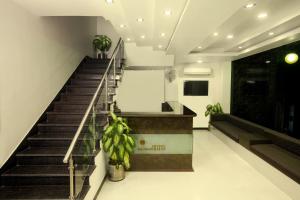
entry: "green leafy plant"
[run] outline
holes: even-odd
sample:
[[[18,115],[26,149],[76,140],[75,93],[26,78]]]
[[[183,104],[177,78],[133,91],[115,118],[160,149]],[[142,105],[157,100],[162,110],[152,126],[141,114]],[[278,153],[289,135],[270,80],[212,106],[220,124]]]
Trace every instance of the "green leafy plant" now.
[[[222,114],[223,114],[223,110],[220,104],[221,103],[219,103],[212,105],[210,104],[206,106],[205,118],[206,117],[209,115]]]
[[[95,37],[93,41],[93,45],[96,50],[98,49],[99,51],[104,52],[108,51],[110,49],[112,42],[110,38],[108,36],[104,35],[95,35]]]
[[[114,113],[111,112],[110,114],[112,118],[112,122],[109,125],[104,131],[104,133],[102,139],[103,149],[107,154],[108,152],[109,160],[109,164],[117,166],[122,165],[126,168],[124,169],[129,169],[130,167],[130,155],[133,154],[135,146],[135,138],[130,135],[131,129],[127,124],[127,120],[126,119],[121,117],[117,117]]]

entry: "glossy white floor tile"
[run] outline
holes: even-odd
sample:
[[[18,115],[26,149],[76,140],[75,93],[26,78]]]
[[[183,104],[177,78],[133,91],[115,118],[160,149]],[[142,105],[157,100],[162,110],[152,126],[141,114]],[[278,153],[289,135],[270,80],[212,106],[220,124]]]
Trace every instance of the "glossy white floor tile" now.
[[[194,131],[194,172],[128,172],[125,180],[118,183],[106,181],[98,197],[98,200],[189,200],[286,200],[290,199],[287,195],[280,190],[224,144],[216,137],[207,131]]]

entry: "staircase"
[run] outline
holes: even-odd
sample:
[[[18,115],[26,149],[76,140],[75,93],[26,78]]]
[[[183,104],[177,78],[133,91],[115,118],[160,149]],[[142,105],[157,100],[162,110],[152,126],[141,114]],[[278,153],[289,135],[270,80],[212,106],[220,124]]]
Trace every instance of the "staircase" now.
[[[69,199],[70,191],[70,181],[68,165],[63,163],[64,157],[93,96],[106,70],[109,60],[101,61],[94,59],[85,59],[85,61],[79,66],[58,96],[58,99],[51,103],[49,111],[45,112],[45,119],[34,128],[35,131],[26,138],[25,147],[18,151],[14,156],[12,160],[14,160],[13,164],[7,167],[1,176],[0,199],[10,200],[17,199]],[[95,168],[94,158],[98,151],[88,154],[82,153],[80,148],[72,154],[76,162],[76,179],[84,180],[82,189],[76,199],[83,199],[89,188],[89,177]],[[108,81],[108,103],[113,105],[113,95],[115,95],[116,81]],[[97,121],[101,129],[107,122],[107,112],[97,115]],[[121,77],[121,69],[116,70],[117,78]],[[78,140],[88,140],[81,134]],[[87,130],[87,124],[82,130]],[[87,169],[86,159],[89,161]]]

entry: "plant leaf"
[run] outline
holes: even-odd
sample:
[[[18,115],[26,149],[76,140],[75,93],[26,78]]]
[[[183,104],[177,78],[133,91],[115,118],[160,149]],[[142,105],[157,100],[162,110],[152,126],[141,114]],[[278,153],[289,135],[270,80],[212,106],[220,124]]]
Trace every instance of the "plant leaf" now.
[[[104,144],[103,148],[105,152],[107,152],[112,144],[112,138],[108,138],[106,142]]]
[[[117,126],[117,130],[119,134],[122,134],[124,130],[124,128],[122,124],[118,124]]]
[[[124,155],[124,165],[127,170],[130,169],[130,163],[129,156],[128,152],[125,152]]]
[[[118,145],[120,141],[120,135],[116,134],[114,136],[114,146],[118,146]]]
[[[126,151],[130,153],[131,155],[133,152],[133,150],[130,144],[128,143],[126,143],[125,146]]]

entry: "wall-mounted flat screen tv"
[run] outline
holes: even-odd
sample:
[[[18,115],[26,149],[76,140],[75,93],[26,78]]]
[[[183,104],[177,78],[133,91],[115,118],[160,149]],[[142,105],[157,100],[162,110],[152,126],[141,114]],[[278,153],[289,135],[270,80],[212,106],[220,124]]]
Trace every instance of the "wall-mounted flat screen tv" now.
[[[208,81],[185,81],[184,84],[184,96],[208,96]]]

